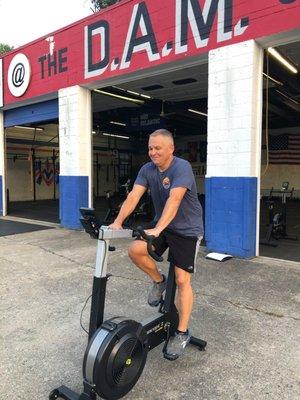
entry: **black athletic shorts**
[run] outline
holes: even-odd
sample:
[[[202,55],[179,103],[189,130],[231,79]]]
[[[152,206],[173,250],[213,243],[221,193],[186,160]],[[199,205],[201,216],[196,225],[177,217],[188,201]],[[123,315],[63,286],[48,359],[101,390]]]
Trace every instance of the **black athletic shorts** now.
[[[169,248],[168,261],[180,268],[188,272],[193,273],[195,265],[196,258],[198,251],[201,238],[189,236],[184,236],[174,232],[168,229],[164,229],[158,237],[153,240],[153,244],[156,253],[160,256]]]

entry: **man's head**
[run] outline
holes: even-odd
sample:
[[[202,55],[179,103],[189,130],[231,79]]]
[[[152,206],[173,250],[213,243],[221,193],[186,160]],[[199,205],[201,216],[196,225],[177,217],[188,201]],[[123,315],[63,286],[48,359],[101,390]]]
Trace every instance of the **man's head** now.
[[[168,131],[164,129],[160,129],[155,131],[149,136],[148,151],[149,156],[153,163],[159,167],[159,168],[163,168],[168,167],[173,158],[174,146],[174,142],[172,134]]]

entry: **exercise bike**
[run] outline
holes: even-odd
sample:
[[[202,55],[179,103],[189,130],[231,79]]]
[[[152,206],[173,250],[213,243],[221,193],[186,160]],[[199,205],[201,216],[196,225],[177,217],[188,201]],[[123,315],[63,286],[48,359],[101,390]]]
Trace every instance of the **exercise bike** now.
[[[117,216],[120,210],[123,203],[126,199],[132,188],[132,183],[129,178],[123,185],[120,185],[120,202],[116,205],[114,204],[113,197],[114,197],[111,190],[106,191],[105,194],[107,206],[107,211],[103,222],[107,225],[113,222]],[[141,219],[145,221],[151,219],[151,199],[149,194],[145,194],[133,212],[124,222],[124,226],[132,226]]]
[[[139,236],[146,240],[148,253],[157,261],[164,260],[154,252],[152,246],[153,236],[149,236],[139,227],[134,231],[129,229],[113,230],[101,225],[96,216],[93,208],[81,208],[81,222],[85,230],[93,238],[98,240],[95,272],[93,284],[88,343],[83,360],[83,392],[79,394],[65,386],[61,386],[51,392],[48,400],[54,400],[60,398],[68,400],[96,400],[97,395],[104,399],[116,400],[126,395],[133,387],[141,375],[146,362],[147,352],[164,342],[163,353],[170,336],[174,334],[178,326],[178,313],[174,301],[176,288],[174,266],[170,265],[165,296],[160,305],[158,315],[140,322],[121,316],[111,318],[104,321],[104,307],[107,281],[109,277],[107,270],[108,251],[115,249],[109,245],[111,240]],[[203,351],[206,346],[207,342],[192,336],[190,343]]]
[[[259,242],[260,244],[268,246],[277,247],[278,244],[271,239],[275,239],[277,241],[281,239],[292,240],[298,240],[297,236],[288,235],[287,230],[287,211],[286,207],[287,199],[292,199],[293,195],[294,189],[289,190],[289,182],[285,181],[282,184],[281,190],[277,190],[272,187],[270,191],[269,198],[266,203],[267,203],[269,211],[269,220],[268,227],[265,238]],[[274,213],[274,209],[275,203],[273,199],[274,194],[281,194],[281,212]]]

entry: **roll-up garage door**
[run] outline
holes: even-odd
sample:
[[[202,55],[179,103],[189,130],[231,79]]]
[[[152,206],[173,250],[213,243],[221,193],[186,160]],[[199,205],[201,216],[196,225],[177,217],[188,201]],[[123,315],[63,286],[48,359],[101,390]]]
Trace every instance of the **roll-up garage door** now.
[[[17,125],[35,123],[39,123],[58,119],[58,99],[55,99],[39,103],[25,106],[10,110],[4,111],[4,126],[5,128]]]

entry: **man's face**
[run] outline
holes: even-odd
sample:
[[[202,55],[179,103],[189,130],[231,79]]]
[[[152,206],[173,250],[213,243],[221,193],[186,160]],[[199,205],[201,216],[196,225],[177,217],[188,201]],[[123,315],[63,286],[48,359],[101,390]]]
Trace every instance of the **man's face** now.
[[[156,135],[158,136],[150,136],[148,146],[148,152],[149,156],[153,163],[159,167],[163,167],[168,164],[170,160],[172,157],[174,150],[174,145],[170,139],[170,138],[160,135]]]

